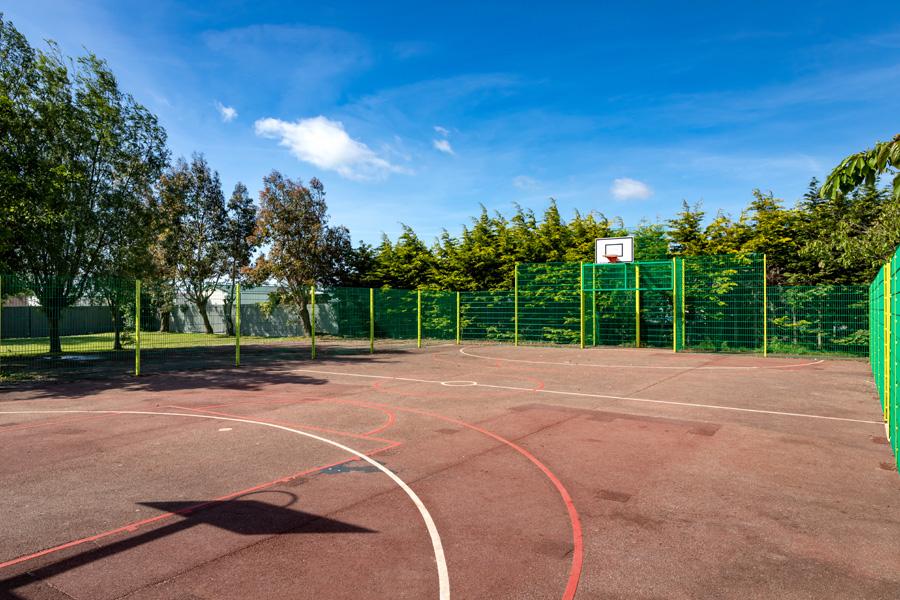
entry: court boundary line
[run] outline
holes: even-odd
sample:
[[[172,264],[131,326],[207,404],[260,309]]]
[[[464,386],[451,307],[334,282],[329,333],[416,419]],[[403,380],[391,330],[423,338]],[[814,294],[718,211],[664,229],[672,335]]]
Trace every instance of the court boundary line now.
[[[278,424],[244,418],[228,417],[206,414],[148,411],[104,410],[41,410],[0,411],[0,414],[97,414],[164,416],[212,419],[222,421],[237,422],[274,428],[310,438],[327,444],[349,453],[352,457],[369,463],[391,479],[394,483],[404,491],[419,511],[431,539],[438,575],[439,600],[449,600],[450,596],[449,574],[442,543],[437,527],[427,508],[417,494],[399,477],[382,464],[363,453],[355,450],[339,442],[308,432]],[[28,559],[46,555],[56,550],[47,549],[29,556],[0,564],[0,568],[23,562]],[[75,545],[70,542],[58,548],[59,550]]]
[[[728,406],[654,399],[557,390],[529,388],[480,383],[476,382],[476,386],[466,386],[544,394],[561,395],[632,402],[647,403],[750,413],[845,422],[883,425],[883,421],[875,421],[806,413],[800,413]],[[384,375],[364,374],[308,369],[291,369],[292,371],[351,377],[403,381],[415,383],[442,384],[441,381],[388,376]]]
[[[478,355],[467,351],[469,347],[459,348],[459,353],[465,356],[478,359],[531,364],[539,364],[557,366],[569,366],[612,369],[620,368],[627,369],[687,370],[767,370],[796,368],[812,366],[824,363],[824,359],[796,365],[781,365],[768,367],[754,366],[680,366],[601,364],[591,363],[540,361]],[[490,347],[502,347],[500,346],[486,346]]]

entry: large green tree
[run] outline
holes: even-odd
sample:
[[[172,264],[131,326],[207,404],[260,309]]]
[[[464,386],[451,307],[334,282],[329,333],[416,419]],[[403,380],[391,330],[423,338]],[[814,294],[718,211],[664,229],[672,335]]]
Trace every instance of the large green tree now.
[[[308,334],[312,330],[309,309],[311,285],[334,285],[345,279],[349,270],[347,262],[352,253],[349,232],[345,227],[329,225],[324,186],[316,177],[310,180],[308,186],[284,176],[276,170],[264,178],[260,197],[256,236],[257,242],[266,247],[266,252],[258,257],[250,274],[256,283],[271,283],[277,286],[277,291],[270,295],[268,307],[285,306],[294,313]]]
[[[226,207],[226,216],[223,234],[224,254],[226,277],[224,308],[224,317],[227,335],[231,336],[235,335],[235,327],[232,315],[236,294],[236,286],[249,280],[247,272],[252,260],[253,254],[257,247],[257,241],[255,236],[257,213],[256,208],[245,186],[238,181]]]
[[[207,334],[215,333],[208,315],[208,301],[227,274],[227,257],[226,230],[228,215],[218,173],[211,169],[203,156],[196,153],[189,164],[181,158],[161,177],[159,185],[159,201],[160,219],[164,224],[159,242],[163,259],[177,279],[181,293],[197,307]]]
[[[11,23],[0,18],[0,179],[0,218],[3,226],[0,235],[0,254],[26,279],[48,319],[51,352],[61,352],[59,323],[63,310],[85,296],[93,279],[102,273],[109,260],[104,251],[123,236],[119,224],[142,218],[145,200],[166,162],[165,134],[154,116],[118,86],[117,80],[104,61],[90,53],[74,59],[64,57],[52,43],[47,51],[33,49]]]

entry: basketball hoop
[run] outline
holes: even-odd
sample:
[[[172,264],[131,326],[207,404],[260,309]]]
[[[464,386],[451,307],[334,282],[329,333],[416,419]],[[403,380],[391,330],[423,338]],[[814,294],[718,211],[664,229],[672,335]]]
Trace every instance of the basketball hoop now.
[[[605,256],[605,257],[609,263],[618,263],[619,259],[619,255],[610,254],[606,255]]]

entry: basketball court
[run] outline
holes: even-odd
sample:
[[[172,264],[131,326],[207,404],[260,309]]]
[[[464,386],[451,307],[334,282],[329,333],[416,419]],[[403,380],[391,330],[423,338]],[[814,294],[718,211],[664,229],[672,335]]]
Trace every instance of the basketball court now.
[[[172,372],[141,377],[23,387],[4,392],[0,408],[0,438],[4,452],[0,482],[0,593],[6,598],[749,598],[896,598],[900,589],[900,515],[895,508],[900,490],[868,365],[862,361],[667,352],[655,349],[549,348],[452,344],[368,355],[341,354],[322,347],[318,359],[221,370]]]

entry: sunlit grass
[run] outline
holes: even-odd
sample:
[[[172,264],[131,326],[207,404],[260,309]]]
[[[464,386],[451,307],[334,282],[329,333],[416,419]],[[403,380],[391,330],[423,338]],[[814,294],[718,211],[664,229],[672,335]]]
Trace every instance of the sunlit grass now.
[[[141,332],[141,349],[145,350],[221,346],[234,346],[235,337],[222,334],[143,332]],[[66,354],[81,354],[114,351],[114,333],[99,333],[97,334],[63,336],[61,340],[62,352]],[[14,356],[42,355],[49,352],[49,337],[40,338],[13,338],[0,340],[0,356]],[[309,341],[308,337],[293,336],[289,337],[270,337],[241,335],[241,345],[293,343]],[[136,343],[132,332],[120,336],[122,351],[133,351]]]

